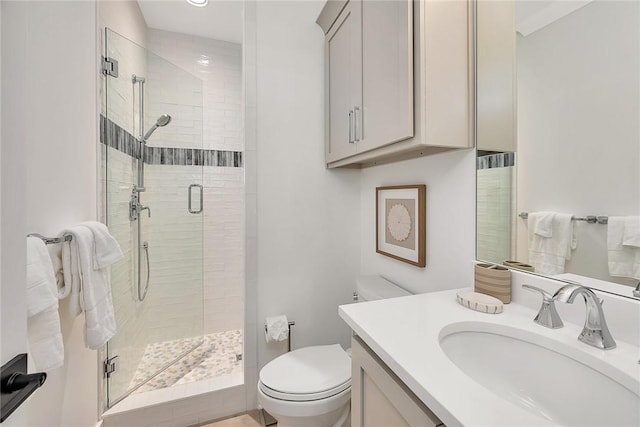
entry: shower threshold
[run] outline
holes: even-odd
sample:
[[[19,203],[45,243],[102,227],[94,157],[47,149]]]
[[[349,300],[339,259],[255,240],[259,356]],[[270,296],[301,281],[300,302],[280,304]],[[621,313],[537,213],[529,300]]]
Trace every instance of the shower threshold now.
[[[113,404],[103,415],[108,416],[114,415],[159,404],[244,385],[244,364],[242,360],[243,338],[243,330],[231,330],[192,338],[149,344],[133,378],[147,378],[142,384],[136,384],[137,388],[131,390],[129,394]],[[160,372],[150,371],[158,366],[165,367]],[[166,360],[172,363],[166,367]]]

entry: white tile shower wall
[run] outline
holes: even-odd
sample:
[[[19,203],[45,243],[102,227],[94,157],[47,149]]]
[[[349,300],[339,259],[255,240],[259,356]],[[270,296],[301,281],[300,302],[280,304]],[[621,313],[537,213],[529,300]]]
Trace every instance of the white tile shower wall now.
[[[132,80],[133,75],[145,77],[148,71],[147,56],[144,48],[134,43],[125,37],[109,31],[106,36],[107,42],[107,56],[118,60],[119,73],[118,77],[107,76],[106,97],[106,108],[102,112],[112,121],[136,137],[140,136],[139,115],[139,83],[134,84]]]
[[[147,145],[156,146],[187,148],[202,148],[203,136],[203,84],[202,80],[163,58],[150,52],[147,54],[148,60],[148,73],[146,83],[145,123],[147,128],[153,125],[162,114],[169,114],[172,118],[171,124],[154,133]]]
[[[242,46],[238,44],[151,29],[148,33],[149,49],[202,80],[202,91],[201,110],[195,105],[177,107],[169,101],[180,99],[178,94],[161,95],[158,102],[150,102],[148,121],[162,114],[175,112],[182,126],[174,126],[173,122],[158,132],[158,142],[150,141],[151,145],[242,151],[244,147],[242,135]],[[203,228],[204,232],[203,252],[204,268],[204,332],[208,334],[227,330],[244,328],[244,168],[205,167],[201,169],[204,188]],[[157,74],[151,72],[162,84],[162,91],[169,87],[185,83],[168,81],[166,69]],[[189,130],[187,123],[193,124]],[[171,68],[163,63],[164,68]]]
[[[244,168],[204,167],[204,174],[204,297],[205,301],[204,328],[206,334],[236,329],[242,329],[244,324],[244,219],[245,201]]]
[[[144,212],[141,219],[143,226],[143,241],[149,241],[150,285],[145,302],[141,307],[145,324],[139,329],[145,333],[137,338],[137,342],[146,344],[203,335],[203,302],[202,279],[203,264],[202,251],[203,246],[202,215],[190,214],[188,210],[188,188],[191,183],[202,183],[202,168],[194,166],[146,165],[145,170],[147,191],[141,194],[141,203],[151,207],[150,218]],[[147,271],[143,257],[143,272]]]
[[[179,117],[193,120],[195,129],[197,121],[202,122],[201,146],[197,139],[198,133],[194,130],[182,129],[183,134],[176,132],[165,146],[192,147],[208,149],[242,151],[243,145],[241,115],[242,94],[241,45],[239,44],[152,29],[148,33],[148,45],[150,50],[168,60],[202,80],[202,110],[194,108],[183,108],[176,111]],[[153,106],[153,117],[163,114],[162,108],[171,108],[170,101]],[[162,90],[171,93],[170,84],[163,84]],[[196,136],[195,145],[186,143],[192,136]],[[157,76],[162,83],[164,73]],[[181,136],[188,137],[184,140]]]
[[[477,209],[478,213],[477,228],[477,259],[496,262],[500,263],[514,257],[511,245],[511,226],[514,215],[514,207],[512,203],[512,197],[513,179],[515,174],[514,167],[497,167],[499,168],[478,169],[477,174]]]

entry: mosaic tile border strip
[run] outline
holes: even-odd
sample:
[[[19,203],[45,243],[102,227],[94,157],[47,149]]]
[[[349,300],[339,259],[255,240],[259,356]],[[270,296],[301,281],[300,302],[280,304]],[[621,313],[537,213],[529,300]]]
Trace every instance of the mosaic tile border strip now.
[[[145,154],[145,163],[155,165],[185,165],[235,167],[242,167],[242,153],[234,151],[227,151],[162,147],[146,147]]]
[[[515,153],[511,152],[507,152],[503,153],[499,153],[486,155],[482,155],[477,158],[477,170],[484,169],[497,168],[515,166]]]
[[[102,115],[100,115],[100,142],[108,146],[135,158],[139,157],[140,144],[135,137],[113,122]]]
[[[191,148],[157,147],[146,146],[144,154],[144,163],[155,165],[176,165],[199,166],[232,167],[243,167],[243,153],[239,151],[215,150]],[[135,158],[139,158],[139,142],[135,137],[101,114],[100,119],[100,141],[104,144]]]

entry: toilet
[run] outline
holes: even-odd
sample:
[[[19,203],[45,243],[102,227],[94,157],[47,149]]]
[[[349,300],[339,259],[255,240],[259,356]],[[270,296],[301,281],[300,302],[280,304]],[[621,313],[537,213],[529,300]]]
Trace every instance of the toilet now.
[[[261,369],[257,388],[259,404],[278,421],[278,427],[350,427],[351,355],[338,344],[332,345],[312,346],[298,349],[280,356],[268,363]],[[356,281],[357,301],[369,301],[410,295],[410,293],[379,276],[361,276]]]

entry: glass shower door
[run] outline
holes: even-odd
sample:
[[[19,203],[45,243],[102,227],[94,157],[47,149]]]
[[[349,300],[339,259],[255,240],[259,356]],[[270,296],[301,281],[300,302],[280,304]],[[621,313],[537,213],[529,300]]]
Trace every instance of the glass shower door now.
[[[112,268],[112,291],[118,331],[107,346],[109,366],[118,368],[107,376],[107,405],[111,406],[132,392],[148,391],[179,383],[187,373],[181,371],[175,362],[200,345],[203,339],[203,206],[202,81],[196,77],[107,28],[105,35],[105,55],[111,63],[117,62],[117,72],[105,76],[102,128],[103,172],[106,222],[122,248],[126,258]]]

